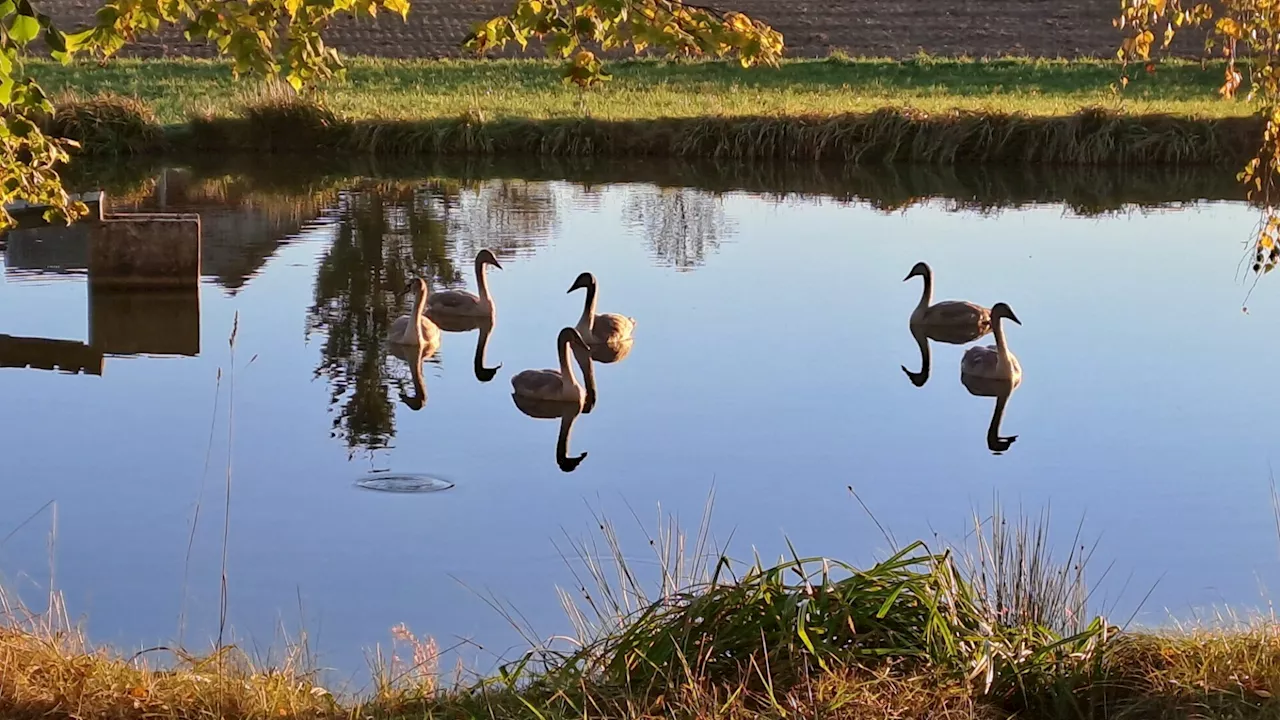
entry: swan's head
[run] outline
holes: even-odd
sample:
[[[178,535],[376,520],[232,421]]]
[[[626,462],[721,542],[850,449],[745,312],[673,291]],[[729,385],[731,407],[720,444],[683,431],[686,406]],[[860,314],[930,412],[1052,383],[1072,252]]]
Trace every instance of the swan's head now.
[[[401,402],[414,411],[420,411],[425,405],[426,399],[418,395],[411,396],[404,392],[400,392],[400,398]]]
[[[567,292],[571,293],[579,289],[588,289],[596,285],[596,280],[591,272],[583,272],[577,277],[572,285]]]
[[[501,270],[502,266],[492,251],[486,248],[481,250],[477,255],[476,262],[481,265],[491,265]]]
[[[931,274],[931,270],[928,264],[924,262],[917,262],[904,279],[904,283],[914,277],[929,277]]]
[[[576,457],[570,457],[566,456],[557,458],[557,464],[561,471],[568,473],[574,471],[588,456],[588,452],[584,452]]]
[[[590,348],[576,329],[571,327],[565,327],[560,332],[558,336],[558,345],[568,344],[573,351],[581,351],[589,354]]]
[[[477,362],[474,367],[474,373],[477,380],[482,383],[486,383],[492,380],[496,375],[497,371],[501,369],[502,363],[493,368],[487,368]]]
[[[995,304],[991,309],[990,316],[992,320],[999,318],[1006,318],[1020,325],[1021,323],[1010,307],[1005,303],[1001,302]]]

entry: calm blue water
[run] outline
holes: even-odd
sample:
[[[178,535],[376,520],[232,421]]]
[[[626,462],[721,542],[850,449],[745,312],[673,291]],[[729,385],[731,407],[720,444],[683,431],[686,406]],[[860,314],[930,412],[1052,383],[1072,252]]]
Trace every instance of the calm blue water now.
[[[800,551],[864,563],[884,555],[889,546],[846,489],[849,485],[898,539],[960,537],[994,497],[1036,513],[1049,504],[1064,544],[1083,514],[1085,538],[1100,538],[1095,575],[1114,562],[1097,599],[1123,619],[1155,583],[1140,620],[1187,618],[1218,602],[1245,609],[1266,603],[1280,563],[1268,484],[1276,457],[1271,430],[1280,395],[1267,370],[1280,347],[1280,287],[1240,272],[1257,211],[1237,202],[1210,202],[1086,218],[1054,202],[974,213],[945,198],[885,212],[864,201],[619,184],[425,180],[346,187],[307,198],[237,194],[174,175],[164,187],[166,205],[205,212],[205,277],[197,295],[158,308],[92,296],[73,240],[57,249],[9,238],[0,290],[0,335],[73,341],[74,354],[108,349],[100,375],[0,367],[0,568],[6,584],[38,610],[52,581],[96,640],[133,648],[175,641],[203,648],[217,632],[219,576],[227,475],[230,469],[229,605],[231,626],[247,647],[273,645],[281,628],[307,630],[321,663],[358,677],[369,649],[402,622],[484,670],[521,641],[483,596],[511,602],[545,635],[569,630],[553,589],[573,582],[555,546],[593,531],[593,509],[615,520],[639,559],[649,552],[638,528],[655,529],[660,507],[692,530],[714,489],[713,532],[739,557],[777,557],[788,537]],[[1010,303],[1023,323],[1008,330],[1026,377],[1008,403],[1000,431],[1018,440],[1000,455],[986,445],[994,398],[971,396],[959,382],[960,346],[933,344],[931,378],[917,389],[900,369],[921,366],[907,321],[922,286],[901,279],[921,259],[936,271],[937,298]],[[558,421],[529,418],[512,404],[509,377],[523,368],[555,367],[555,334],[578,319],[583,296],[565,291],[584,269],[600,280],[600,309],[637,318],[635,349],[620,363],[597,366],[598,405],[573,423],[570,451],[589,455],[571,474],[555,464]],[[475,287],[470,261],[478,247],[493,247],[504,266],[488,275],[499,314],[484,354],[494,380],[480,383],[472,367],[478,333],[449,333],[424,371],[426,405],[415,412],[399,396],[414,393],[409,368],[380,341],[405,279],[421,271],[438,287]],[[445,492],[411,495],[358,490],[356,479],[379,470],[436,475],[457,484]]]

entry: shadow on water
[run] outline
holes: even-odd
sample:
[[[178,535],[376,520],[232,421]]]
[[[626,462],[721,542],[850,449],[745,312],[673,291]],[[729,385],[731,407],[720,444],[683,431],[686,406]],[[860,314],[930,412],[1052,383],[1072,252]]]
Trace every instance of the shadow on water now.
[[[408,310],[406,291],[414,277],[426,278],[433,289],[463,287],[470,281],[470,262],[480,248],[488,247],[502,260],[533,253],[554,235],[567,209],[599,206],[605,186],[620,186],[624,221],[638,230],[654,263],[688,272],[706,264],[733,231],[723,209],[723,194],[745,191],[779,203],[809,196],[864,203],[887,213],[929,201],[955,211],[988,212],[1043,203],[1061,203],[1077,214],[1094,215],[1138,208],[1177,206],[1207,200],[1245,200],[1232,173],[1193,168],[867,167],[764,163],[730,165],[667,160],[607,161],[596,159],[410,159],[394,164],[369,159],[222,157],[192,157],[162,165],[144,160],[69,167],[67,176],[75,189],[104,188],[112,211],[198,212],[201,216],[203,274],[230,295],[250,284],[270,257],[311,230],[323,226],[329,239],[317,264],[306,329],[324,338],[314,375],[329,383],[333,433],[353,451],[386,448],[395,436],[396,399],[414,411],[428,405],[423,363],[439,367],[437,358],[393,358],[385,341],[391,320]],[[0,336],[0,366],[60,367],[100,373],[103,354],[199,354],[199,294],[169,298],[90,295],[88,343]],[[1,240],[6,277],[84,275],[83,239],[74,228],[48,230],[61,236],[55,244],[14,232]],[[490,382],[502,363],[489,367],[484,357],[494,324],[443,327],[444,332],[477,332],[472,370],[478,382]],[[921,371],[904,370],[914,385],[923,386],[930,372],[929,339],[920,335]],[[596,362],[617,362],[631,350],[629,345],[595,357]],[[992,433],[996,433],[1007,395],[998,398]],[[573,419],[561,425],[566,444]]]

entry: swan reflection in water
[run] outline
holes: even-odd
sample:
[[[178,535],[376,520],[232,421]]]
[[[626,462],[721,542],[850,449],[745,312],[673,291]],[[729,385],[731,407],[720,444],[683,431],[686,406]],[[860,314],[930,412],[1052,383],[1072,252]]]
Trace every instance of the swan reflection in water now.
[[[982,397],[995,397],[996,401],[986,437],[989,450],[996,454],[1004,453],[1017,439],[1018,435],[1000,436],[1000,427],[1007,403],[1013,392],[1019,385],[1020,381],[984,378],[968,375],[961,375],[961,382],[972,395]]]
[[[484,316],[452,316],[442,315],[434,318],[435,323],[441,330],[451,333],[463,333],[478,329],[479,333],[477,338],[473,360],[473,369],[476,379],[483,384],[491,381],[502,366],[501,362],[493,368],[485,367],[485,356],[487,345],[496,323],[494,317]]]
[[[556,450],[557,465],[563,472],[573,472],[587,456],[585,452],[575,457],[569,457],[568,450],[572,425],[580,414],[589,413],[596,403],[596,384],[590,350],[575,329],[567,327],[561,330],[557,337],[558,370],[525,370],[512,377],[513,400],[520,411],[529,416],[540,419],[561,418]],[[578,382],[569,359],[570,351],[582,371],[586,385],[585,389]]]
[[[924,284],[920,300],[910,315],[909,329],[919,348],[921,359],[921,371],[913,372],[902,366],[902,370],[916,387],[922,387],[929,379],[931,357],[929,340],[949,344],[962,345],[981,338],[991,331],[991,311],[979,305],[964,301],[947,301],[931,304],[933,295],[933,273],[928,263],[918,262],[906,276],[904,282],[918,276],[923,278]]]
[[[573,472],[587,456],[588,452],[583,452],[575,457],[569,456],[569,446],[572,427],[579,415],[583,413],[584,406],[560,401],[538,399],[513,393],[512,396],[517,408],[527,416],[539,419],[560,419],[560,425],[556,447],[556,463],[562,472]],[[594,393],[589,393],[589,401],[594,403]]]
[[[1002,302],[994,305],[990,314],[995,342],[995,346],[979,346],[968,349],[961,360],[961,383],[975,396],[996,397],[996,402],[987,436],[988,448],[995,453],[1002,453],[1016,440],[1018,436],[1000,437],[999,428],[1009,397],[1022,381],[1022,372],[1019,361],[1010,350],[1004,333],[1003,320],[1007,319],[1020,325],[1020,321],[1008,305]]]
[[[400,344],[394,344],[389,345],[389,353],[402,360],[409,366],[414,392],[412,396],[401,391],[399,395],[401,401],[412,410],[417,411],[422,409],[427,403],[427,394],[423,374],[423,365],[429,361],[438,363],[438,359],[432,359],[436,348],[424,345],[417,348]]]

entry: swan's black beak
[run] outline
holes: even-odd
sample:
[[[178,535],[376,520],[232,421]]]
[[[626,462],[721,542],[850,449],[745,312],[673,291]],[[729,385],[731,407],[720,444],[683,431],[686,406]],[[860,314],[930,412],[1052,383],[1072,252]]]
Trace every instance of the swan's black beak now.
[[[900,366],[903,371],[915,387],[923,387],[927,382],[930,374],[926,372],[913,372],[909,370],[904,366]]]
[[[491,264],[498,269],[501,270],[504,268],[496,258],[491,259]]]
[[[585,452],[574,458],[566,457],[557,460],[557,464],[562,471],[567,473],[575,470],[588,455],[589,453]]]
[[[1015,323],[1020,325],[1022,324],[1018,318],[1010,311],[1007,315],[1008,319]]]

